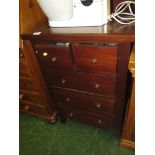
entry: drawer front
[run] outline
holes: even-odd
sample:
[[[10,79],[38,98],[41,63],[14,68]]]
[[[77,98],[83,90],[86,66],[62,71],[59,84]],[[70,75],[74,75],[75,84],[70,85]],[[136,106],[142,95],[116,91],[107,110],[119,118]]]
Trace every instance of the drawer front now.
[[[18,102],[20,103],[19,106],[20,110],[26,112],[37,115],[45,117],[49,116],[47,109],[42,105],[38,105],[27,103],[23,101]]]
[[[84,122],[95,125],[101,127],[111,129],[113,128],[113,119],[111,119],[111,118],[104,115],[101,115],[88,112],[72,108],[61,107],[60,109],[62,114],[71,119],[79,121]]]
[[[72,61],[69,49],[69,46],[65,46],[49,45],[35,45],[35,48],[37,52],[38,58],[42,67],[47,69],[58,68],[63,69],[67,69],[71,70],[72,68]]]
[[[31,78],[20,77],[19,81],[20,87],[20,89],[32,91],[37,91],[37,88],[34,82]]]
[[[76,65],[78,71],[82,71],[96,73],[112,73],[112,74],[116,73],[117,57],[117,48],[116,46],[112,47],[107,45],[106,47],[104,44],[95,44],[91,45],[85,44],[87,45],[82,44],[78,43],[80,44],[73,44],[73,53]]]
[[[28,77],[32,75],[31,74],[25,59],[21,58],[20,57],[19,64],[19,72],[20,76],[24,76]]]
[[[19,72],[20,76],[24,76],[28,77],[31,76],[30,70],[29,69],[25,58],[22,51],[20,49],[19,58]]]
[[[20,91],[19,94],[20,101],[24,101],[29,102],[34,104],[38,104],[42,105],[46,102],[44,100],[38,92]]]
[[[114,77],[106,76],[99,76],[91,74],[79,73],[58,73],[58,72],[56,73],[51,75],[51,79],[52,79],[51,83],[48,84],[51,86],[59,86],[59,87],[75,89],[81,91],[85,91],[87,92],[100,94],[111,97],[115,97],[115,86],[116,80]]]
[[[99,113],[104,113],[110,116],[113,116],[114,112],[114,108],[115,100],[113,99],[109,99],[99,96],[92,95],[84,93],[79,93],[81,92],[67,90],[61,89],[56,89],[56,88],[52,91],[53,93],[58,106],[70,106],[84,109],[85,110],[94,112]]]

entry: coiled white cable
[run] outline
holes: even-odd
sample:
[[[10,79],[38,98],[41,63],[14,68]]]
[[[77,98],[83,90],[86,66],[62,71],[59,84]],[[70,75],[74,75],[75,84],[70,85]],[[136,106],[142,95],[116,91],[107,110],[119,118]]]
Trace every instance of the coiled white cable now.
[[[118,23],[123,24],[131,24],[135,22],[135,15],[132,10],[131,5],[131,4],[135,5],[135,2],[133,1],[124,1],[120,3],[116,6],[115,11],[115,12],[111,14],[108,18],[109,21],[112,21],[112,18],[116,20]]]

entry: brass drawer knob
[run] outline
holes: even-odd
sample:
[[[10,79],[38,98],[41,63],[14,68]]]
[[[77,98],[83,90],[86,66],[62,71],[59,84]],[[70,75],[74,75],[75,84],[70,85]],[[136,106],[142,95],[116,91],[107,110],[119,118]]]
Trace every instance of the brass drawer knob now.
[[[24,110],[28,111],[30,107],[28,106],[30,105],[26,105],[24,108]]]
[[[73,113],[70,113],[70,117],[74,116],[73,115]]]
[[[101,108],[101,104],[96,104],[97,109],[98,108]]]
[[[47,56],[49,54],[47,52],[43,52],[43,56]]]
[[[94,58],[92,61],[93,64],[96,64],[97,63],[97,59]]]
[[[100,124],[103,122],[100,120],[97,122]]]
[[[99,88],[101,86],[99,84],[95,84],[95,88]]]
[[[68,102],[70,102],[71,99],[69,97],[65,100]]]
[[[56,57],[52,57],[51,61],[54,62],[56,61]]]
[[[61,79],[63,80],[60,82],[64,84],[66,81],[65,79]]]

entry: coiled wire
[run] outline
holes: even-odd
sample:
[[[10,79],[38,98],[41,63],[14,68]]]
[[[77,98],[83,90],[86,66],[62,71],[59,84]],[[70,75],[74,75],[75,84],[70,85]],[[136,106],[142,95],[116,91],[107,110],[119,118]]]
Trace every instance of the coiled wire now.
[[[108,18],[109,21],[112,21],[112,18],[116,20],[118,23],[123,24],[131,24],[135,22],[135,15],[131,7],[131,5],[135,5],[135,2],[133,1],[125,1],[120,3],[116,6],[115,11],[115,12],[111,14]]]

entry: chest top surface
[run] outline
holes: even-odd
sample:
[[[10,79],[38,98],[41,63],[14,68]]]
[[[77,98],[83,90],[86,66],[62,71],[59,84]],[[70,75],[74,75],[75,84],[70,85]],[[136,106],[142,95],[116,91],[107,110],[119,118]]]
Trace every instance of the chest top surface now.
[[[50,41],[57,40],[62,40],[79,41],[77,40],[84,41],[108,41],[128,42],[134,42],[135,25],[134,24],[130,25],[122,25],[114,21],[112,22],[108,22],[110,23],[101,26],[89,27],[73,27],[57,28],[49,27],[47,23],[38,28],[28,32],[21,35],[23,39],[34,40],[46,40]],[[35,36],[34,32],[41,32],[40,34],[36,34]]]

